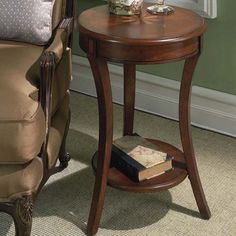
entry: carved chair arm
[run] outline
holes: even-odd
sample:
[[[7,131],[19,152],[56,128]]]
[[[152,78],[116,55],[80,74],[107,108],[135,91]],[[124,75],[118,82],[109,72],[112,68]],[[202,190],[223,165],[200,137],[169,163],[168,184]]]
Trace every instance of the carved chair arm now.
[[[40,82],[40,100],[45,116],[46,126],[46,130],[44,143],[42,148],[41,151],[42,159],[43,157],[44,168],[48,168],[47,155],[47,147],[49,136],[49,132],[51,125],[51,110],[52,90],[52,81],[53,81],[56,64],[56,61],[57,57],[55,53],[51,51],[45,51],[42,56],[40,63],[40,73],[41,77]]]
[[[51,125],[51,112],[52,90],[52,82],[54,78],[55,69],[57,65],[61,59],[66,48],[72,46],[72,38],[73,30],[76,25],[75,17],[76,9],[76,5],[74,0],[68,0],[68,4],[66,12],[66,16],[61,22],[56,30],[55,36],[54,36],[53,40],[43,53],[41,57],[40,64],[40,101],[45,115],[46,123],[46,131],[44,143],[41,150],[41,155],[43,159],[44,168],[48,169],[47,150],[49,136],[49,132]]]
[[[68,34],[71,34],[73,32],[74,26],[74,17],[69,17],[71,18],[64,18],[61,22],[58,28],[60,29],[64,29]]]
[[[55,68],[61,59],[68,45],[69,38],[73,31],[73,17],[69,18],[64,18],[60,24],[56,31],[55,37],[50,45],[43,53],[41,57],[40,64],[40,100],[46,119],[46,126],[47,128],[46,133],[47,135],[50,128],[51,110],[52,87],[52,80],[53,82]]]
[[[64,18],[61,22],[57,29],[54,37],[53,40],[44,52],[44,54],[50,52],[54,53],[55,57],[55,62],[57,63],[61,60],[63,53],[65,50],[67,46],[69,46],[71,40],[70,37],[73,31],[73,17],[71,18]]]
[[[55,63],[57,63],[61,60],[63,53],[65,50],[67,46],[68,40],[67,32],[63,29],[57,29],[55,35],[54,39],[53,40],[50,44],[46,49],[43,54],[41,58],[41,61],[46,59],[45,55],[49,53],[50,53],[54,54],[55,58]]]

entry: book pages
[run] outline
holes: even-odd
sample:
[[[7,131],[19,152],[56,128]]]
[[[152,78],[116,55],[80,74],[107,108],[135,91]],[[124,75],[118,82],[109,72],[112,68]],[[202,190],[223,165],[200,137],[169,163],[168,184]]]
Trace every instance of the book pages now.
[[[156,150],[156,146],[145,139],[143,137],[139,136],[124,136],[124,137],[117,139],[112,143],[124,152],[127,153],[128,153],[133,150],[133,149],[139,145]]]
[[[140,136],[134,136],[136,135],[132,136],[125,136],[114,141],[114,145],[116,146],[124,152],[126,153],[138,162],[147,168],[149,168],[155,165],[163,162],[167,160],[166,159],[167,154],[163,152],[157,150],[157,148],[155,145],[148,141],[144,138]]]
[[[132,157],[135,160],[147,168],[149,168],[157,164],[164,162],[166,159],[166,153],[165,153],[152,149],[139,145],[136,147],[127,154]]]

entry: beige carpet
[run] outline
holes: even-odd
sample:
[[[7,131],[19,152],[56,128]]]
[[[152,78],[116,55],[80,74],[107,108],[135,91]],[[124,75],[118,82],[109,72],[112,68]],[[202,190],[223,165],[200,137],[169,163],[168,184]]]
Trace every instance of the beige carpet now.
[[[199,129],[193,127],[193,139],[202,182],[213,217],[208,221],[200,219],[188,178],[178,186],[165,192],[145,194],[129,193],[107,188],[106,200],[98,236],[165,236],[184,235],[189,236],[193,235],[222,236],[236,236],[236,139]],[[63,236],[84,236],[90,205],[94,180],[90,164],[91,157],[97,147],[98,128],[97,105],[96,99],[81,95],[72,92],[72,120],[67,145],[72,157],[69,167],[63,172],[52,177],[39,196],[35,206],[32,232],[32,236],[50,236],[54,235]],[[135,130],[143,136],[162,139],[180,147],[177,122],[172,121],[140,112],[135,113]],[[9,217],[0,213],[0,235],[14,235],[14,227]],[[114,110],[115,123],[114,138],[122,135],[122,107],[115,105]]]

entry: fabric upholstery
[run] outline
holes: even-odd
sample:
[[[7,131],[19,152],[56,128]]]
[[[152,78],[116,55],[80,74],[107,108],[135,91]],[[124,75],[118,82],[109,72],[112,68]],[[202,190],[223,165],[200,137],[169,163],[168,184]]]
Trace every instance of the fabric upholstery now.
[[[7,40],[13,40],[25,42],[40,45],[46,44],[52,36],[52,19],[54,0],[23,0],[9,0],[5,1],[0,1],[0,38]],[[57,14],[55,12],[55,18],[58,18]],[[61,1],[57,0],[55,1]]]
[[[45,135],[45,120],[42,108],[38,101],[39,95],[39,58],[44,49],[43,47],[16,42],[4,41],[0,41],[0,104],[1,108],[0,119],[0,151],[5,154],[0,156],[0,164],[16,164],[25,163],[37,156],[40,151]],[[52,113],[55,113],[65,94],[68,89],[71,78],[71,53],[69,49],[63,53],[62,58],[56,68],[55,77],[53,83],[53,92]]]
[[[58,29],[56,33],[53,41],[50,45],[46,50],[47,51],[53,51],[55,54],[57,58],[57,63],[62,57],[62,55],[67,46],[67,33],[62,29]]]
[[[49,159],[48,164],[50,169],[55,164],[60,150],[65,130],[69,116],[69,84],[71,80],[71,51],[67,47],[67,36],[65,31],[56,28],[61,21],[65,14],[66,4],[67,0],[30,0],[22,1],[8,0],[10,1],[0,2],[0,105],[1,109],[0,118],[0,202],[9,202],[25,195],[36,193],[43,178],[44,168],[42,159],[39,155],[45,138],[46,131],[45,116],[40,101],[40,96],[39,92],[41,79],[40,72],[40,60],[44,51],[50,51],[54,52],[57,58],[54,76],[52,86],[52,113],[51,126],[49,132],[49,142],[47,151]],[[7,13],[2,11],[7,9],[8,4],[14,4],[13,8],[8,8],[9,12],[9,20]],[[7,23],[13,24],[13,32],[8,30]],[[29,28],[35,23],[32,30],[37,31],[35,36]],[[39,21],[35,22],[36,15],[41,14]],[[44,3],[45,8],[41,8],[36,4]],[[31,7],[37,5],[37,14]],[[21,30],[28,31],[21,36]],[[24,24],[23,28],[19,25],[19,21]],[[50,39],[50,45],[44,46]],[[10,22],[1,23],[4,19]],[[31,14],[26,15],[29,8]],[[50,29],[50,35],[45,32]],[[38,35],[43,36],[39,41]],[[15,12],[14,7],[19,7]],[[42,27],[37,29],[40,23]],[[1,38],[7,38],[7,40],[1,40]],[[21,19],[17,18],[17,13]],[[50,14],[50,23],[48,20]],[[28,17],[32,17],[30,21]],[[51,36],[53,32],[53,39]]]
[[[0,165],[0,202],[7,201],[11,201],[15,199],[24,195],[36,192],[40,183],[42,179],[43,173],[43,166],[41,158],[35,157],[33,160],[25,164],[4,165]],[[50,131],[48,151],[49,160],[49,164],[50,168],[54,165],[58,156],[64,133],[66,124],[68,119],[69,111],[69,93],[67,93],[64,98],[59,108],[52,119],[52,125]]]
[[[54,6],[53,9],[52,26],[54,30],[58,25],[62,19],[65,15],[66,10],[66,6],[67,0],[55,0]]]
[[[52,106],[52,113],[54,114],[57,109],[59,105],[62,101],[66,93],[66,92],[69,88],[72,77],[72,68],[71,53],[71,49],[67,48],[63,54],[62,58],[59,63],[56,69],[55,73],[55,77],[52,84],[53,89]]]
[[[54,6],[53,7],[52,22],[52,29],[55,29],[57,27],[61,20],[63,16],[62,14],[63,14],[62,10],[63,6],[63,0],[55,0]]]
[[[57,57],[55,72],[52,87],[52,116],[48,149],[49,162],[48,163],[50,168],[54,165],[58,156],[69,114],[69,85],[71,78],[71,50],[66,48],[67,42],[67,37],[65,33],[61,28],[52,33],[55,37],[48,48],[31,44],[16,41],[0,40],[0,105],[1,109],[0,118],[0,148],[1,152],[0,157],[0,202],[8,202],[24,195],[36,192],[43,177],[43,164],[39,154],[46,134],[45,117],[39,99],[40,73],[40,58],[45,51],[53,51]],[[65,14],[65,7],[66,0],[56,0],[55,4],[53,8],[51,25],[53,29],[58,25]],[[50,0],[43,2],[54,2]]]
[[[69,117],[69,93],[67,93],[64,98],[58,110],[55,114],[52,120],[52,122],[49,135],[48,152],[48,165],[50,169],[54,166],[58,156],[62,142],[65,130],[66,125]]]
[[[0,157],[0,164],[21,163],[25,163],[37,156],[41,148],[45,134],[44,114],[42,109],[38,102],[38,98],[33,95],[38,92],[37,82],[39,74],[34,68],[37,63],[40,56],[43,51],[43,47],[6,41],[0,41],[0,105],[1,109],[0,118],[0,148],[1,152]]]
[[[0,165],[0,201],[11,201],[23,195],[32,193],[36,191],[42,179],[43,173],[43,166],[41,158],[35,157],[33,160],[25,164],[4,165]],[[68,119],[69,111],[69,93],[67,93],[64,98],[62,104],[61,102],[60,107],[52,119],[52,125],[50,131],[48,151],[49,160],[49,164],[50,168],[54,165],[58,156],[60,148],[64,134],[66,124]]]
[[[7,201],[11,201],[15,199],[20,196],[36,192],[41,181],[43,176],[43,166],[41,158],[37,157],[36,156],[33,160],[26,164],[20,165],[0,165],[0,201],[2,202]]]

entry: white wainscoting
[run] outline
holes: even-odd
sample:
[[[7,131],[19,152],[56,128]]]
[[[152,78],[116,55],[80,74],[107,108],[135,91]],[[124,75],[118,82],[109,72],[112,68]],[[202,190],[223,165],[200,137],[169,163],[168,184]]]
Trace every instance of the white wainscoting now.
[[[171,5],[183,7],[194,10],[195,11],[201,15],[208,18],[216,18],[217,16],[217,0],[166,0],[166,3]],[[148,2],[154,2],[157,0],[145,0]]]
[[[236,137],[236,96],[196,86],[193,86],[191,108],[192,124],[199,127]],[[176,120],[178,119],[178,97],[180,84],[179,82],[167,79],[141,72],[137,72],[136,104],[136,109]],[[96,96],[96,92],[90,67],[87,59],[79,56],[73,56],[73,76],[74,78],[71,85],[71,89],[79,92],[93,96]],[[114,102],[119,103],[123,103],[123,71],[122,67],[115,65],[109,65],[109,69],[111,78],[113,97]]]

